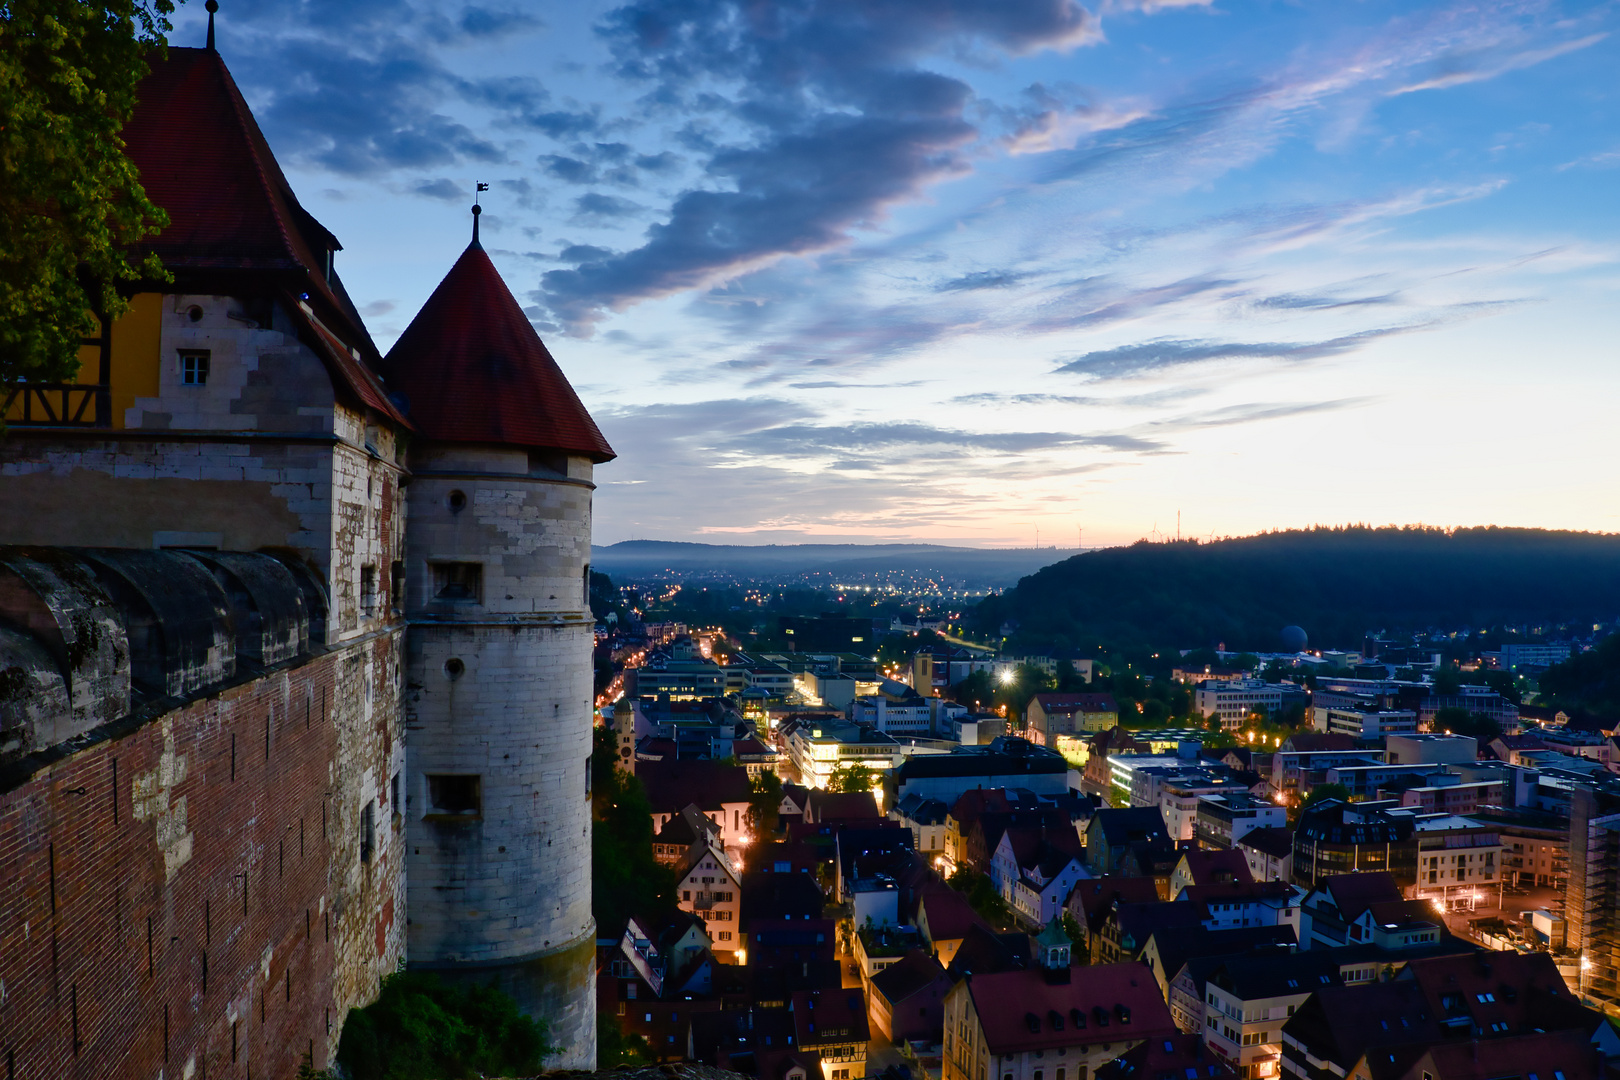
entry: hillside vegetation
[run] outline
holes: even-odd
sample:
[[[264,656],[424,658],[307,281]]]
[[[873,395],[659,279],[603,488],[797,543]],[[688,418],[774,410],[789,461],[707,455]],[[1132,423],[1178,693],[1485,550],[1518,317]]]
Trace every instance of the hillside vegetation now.
[[[1006,592],[986,599],[974,612],[974,625],[991,636],[1008,620],[1018,623],[1011,644],[1088,650],[1197,648],[1224,643],[1228,649],[1280,650],[1279,630],[1290,623],[1306,628],[1313,647],[1358,647],[1365,632],[1572,624],[1612,621],[1620,611],[1620,535],[1500,528],[1445,530],[1425,528],[1320,527],[1211,542],[1146,543],[1085,553],[1037,571]]]

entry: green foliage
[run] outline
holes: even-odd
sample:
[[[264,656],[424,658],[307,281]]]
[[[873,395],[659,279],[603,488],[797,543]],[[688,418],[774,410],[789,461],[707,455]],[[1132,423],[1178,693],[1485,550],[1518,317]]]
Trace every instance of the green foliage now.
[[[605,1070],[654,1064],[657,1060],[645,1037],[632,1033],[626,1034],[616,1017],[606,1012],[597,1012],[597,1036],[598,1070]]]
[[[982,917],[994,925],[1004,924],[1009,914],[1006,903],[987,876],[964,868],[956,871],[947,881],[950,886],[965,895],[971,907]]]
[[[1445,696],[1459,695],[1463,681],[1461,672],[1455,667],[1450,665],[1442,665],[1433,672],[1433,691],[1436,695]]]
[[[1143,543],[1078,555],[1025,577],[1016,588],[982,601],[973,617],[982,629],[1016,619],[1021,627],[1010,647],[1110,648],[1149,653],[1222,643],[1233,649],[1276,650],[1281,628],[1292,623],[1304,626],[1316,642],[1359,642],[1369,627],[1423,630],[1433,626],[1486,626],[1564,620],[1574,623],[1610,618],[1620,607],[1620,536],[1505,528],[1458,529],[1346,527],[1288,531],[1214,542]]]
[[[1071,956],[1076,959],[1082,958],[1085,954],[1086,938],[1077,920],[1071,912],[1065,911],[1062,916],[1060,925],[1070,940],[1073,946]]]
[[[316,1070],[313,1065],[312,1057],[307,1051],[295,1074],[295,1080],[343,1080],[334,1069]]]
[[[616,742],[613,732],[598,726],[593,749],[592,907],[600,935],[618,937],[632,914],[645,913],[655,918],[675,908],[675,874],[670,868],[655,861],[652,850],[653,832],[650,806],[641,783],[630,774],[616,767]]]
[[[98,333],[94,311],[116,320],[128,307],[117,286],[141,279],[168,280],[155,256],[132,265],[126,247],[168,224],[167,216],[147,198],[118,135],[135,108],[137,83],[149,71],[144,58],[152,49],[163,49],[172,0],[108,0],[92,4],[54,0],[9,0],[0,7],[0,387],[22,380],[63,382],[76,376],[80,338]]]
[[[876,772],[860,763],[836,767],[829,777],[828,790],[841,793],[852,793],[872,790],[876,779]]]
[[[454,1080],[495,1075],[529,1075],[539,1071],[543,1058],[556,1051],[547,1040],[544,1025],[520,1013],[512,998],[492,987],[451,985],[430,974],[403,973],[385,977],[378,1000],[362,1009],[351,1009],[342,1031],[336,1060],[351,1080]]]
[[[782,780],[775,772],[767,769],[761,772],[759,776],[750,779],[749,819],[751,828],[756,838],[760,839],[776,831],[779,823],[779,812],[783,794]]]
[[[1620,716],[1620,634],[1610,634],[1593,648],[1547,670],[1538,678],[1541,693],[1556,706],[1612,716]]]
[[[1451,707],[1437,710],[1433,724],[1433,730],[1474,737],[1482,747],[1501,735],[1503,730],[1493,718],[1480,713],[1472,713],[1463,708]]]
[[[589,581],[589,599],[593,617],[597,620],[602,620],[610,613],[616,614],[621,624],[626,620],[628,610],[621,597],[617,588],[607,574],[591,571]]]
[[[1328,800],[1336,800],[1344,802],[1350,802],[1350,792],[1344,785],[1335,783],[1325,783],[1314,786],[1302,804],[1302,807],[1309,807]]]

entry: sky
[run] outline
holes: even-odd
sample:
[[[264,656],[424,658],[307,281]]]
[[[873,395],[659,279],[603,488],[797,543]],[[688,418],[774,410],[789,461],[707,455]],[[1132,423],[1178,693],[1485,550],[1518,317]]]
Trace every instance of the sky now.
[[[1620,11],[1613,3],[1138,0],[635,0],[626,4],[224,0],[218,44],[303,203],[345,244],[336,267],[385,352],[467,243],[474,184],[484,182],[483,244],[619,456],[596,470],[595,542],[641,538],[736,543],[927,541],[972,546],[1098,546],[1169,536],[1219,537],[1322,523],[1491,524],[1620,531],[1617,484],[1620,323]],[[175,17],[174,44],[202,43],[200,3]]]

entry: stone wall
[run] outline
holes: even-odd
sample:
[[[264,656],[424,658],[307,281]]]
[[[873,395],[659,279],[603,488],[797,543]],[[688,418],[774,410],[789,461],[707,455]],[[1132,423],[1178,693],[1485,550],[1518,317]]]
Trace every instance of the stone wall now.
[[[389,784],[403,763],[395,690],[400,635],[397,629],[218,692],[152,719],[109,726],[90,745],[35,769],[0,794],[0,1020],[0,1059],[15,1077],[290,1076],[307,1051],[319,1066],[330,1060],[347,1008],[371,1000],[382,975],[397,968],[403,954],[403,827]],[[363,824],[370,822],[372,840],[363,859]]]
[[[412,967],[498,984],[549,1026],[564,1066],[594,1065],[594,925],[591,917],[589,759],[592,747],[593,627],[584,590],[590,531],[589,461],[541,463],[523,451],[461,447],[413,448],[409,511],[407,728],[409,741],[410,955]],[[432,802],[432,777],[477,777],[479,799],[476,813],[445,813]],[[442,562],[477,563],[481,588],[475,597],[452,600],[436,596],[434,565]]]

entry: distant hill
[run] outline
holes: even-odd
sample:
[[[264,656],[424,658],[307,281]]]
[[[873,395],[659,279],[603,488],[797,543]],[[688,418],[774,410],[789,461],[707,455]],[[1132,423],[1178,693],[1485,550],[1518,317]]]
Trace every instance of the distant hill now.
[[[645,540],[632,540],[593,549],[592,562],[594,569],[616,576],[670,572],[683,576],[722,575],[745,579],[784,581],[809,573],[875,574],[880,573],[936,574],[965,582],[968,588],[1008,588],[1020,578],[1074,553],[1057,549],[979,549],[920,544],[822,544],[745,546]]]
[[[975,611],[976,623],[991,633],[1009,619],[1017,621],[1019,641],[1086,649],[1204,647],[1223,641],[1229,649],[1278,651],[1280,628],[1296,623],[1308,632],[1313,647],[1356,647],[1366,632],[1613,621],[1620,612],[1620,535],[1498,528],[1442,529],[1347,527],[1289,531],[1214,542],[1142,543],[1081,554],[1033,573],[1004,594],[986,599]]]

